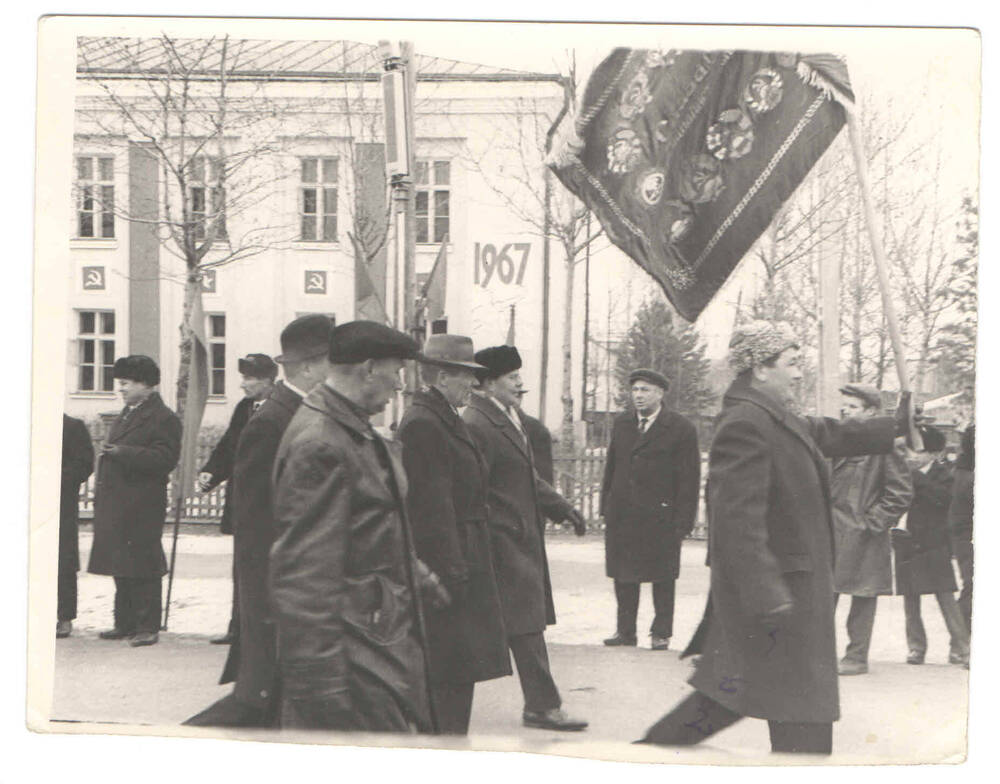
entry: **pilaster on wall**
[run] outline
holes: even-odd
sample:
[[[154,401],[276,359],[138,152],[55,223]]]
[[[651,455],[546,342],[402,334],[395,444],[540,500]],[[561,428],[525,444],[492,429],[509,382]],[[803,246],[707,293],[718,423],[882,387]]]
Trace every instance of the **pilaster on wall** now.
[[[160,363],[160,317],[159,242],[157,235],[158,203],[158,169],[156,159],[142,144],[133,142],[129,144],[128,201],[129,214],[133,219],[129,224],[129,286],[129,338],[128,349],[130,354],[145,354]]]

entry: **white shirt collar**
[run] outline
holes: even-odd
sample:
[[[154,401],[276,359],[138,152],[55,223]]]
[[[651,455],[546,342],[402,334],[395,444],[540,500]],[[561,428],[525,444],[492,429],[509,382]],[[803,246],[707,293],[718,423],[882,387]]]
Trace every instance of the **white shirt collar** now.
[[[304,399],[308,393],[302,390],[290,382],[286,379],[284,379],[284,385]]]

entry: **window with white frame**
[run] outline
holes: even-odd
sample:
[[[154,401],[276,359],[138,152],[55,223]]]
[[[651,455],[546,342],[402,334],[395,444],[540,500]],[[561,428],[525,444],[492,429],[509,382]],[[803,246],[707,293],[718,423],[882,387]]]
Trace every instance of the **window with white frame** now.
[[[115,359],[115,311],[89,310],[81,310],[77,312],[78,322],[78,373],[77,390],[81,392],[114,392],[113,370]]]
[[[226,318],[225,314],[207,314],[208,326],[207,334],[208,344],[209,373],[210,379],[209,394],[215,396],[225,396],[226,360]]]
[[[227,232],[225,216],[225,191],[221,184],[222,178],[222,164],[219,159],[207,156],[194,156],[189,163],[189,214],[194,227],[194,239],[199,242],[207,238],[210,227],[214,224],[216,242],[227,239]]]
[[[112,156],[92,156],[82,155],[76,157],[77,175],[77,237],[82,238],[115,238],[114,204],[114,160]]]
[[[415,164],[415,197],[416,243],[441,243],[450,233],[450,160],[418,160]]]
[[[337,212],[339,159],[335,157],[310,157],[300,159],[300,186],[299,193],[300,237],[301,241],[334,242],[338,241],[337,230]]]

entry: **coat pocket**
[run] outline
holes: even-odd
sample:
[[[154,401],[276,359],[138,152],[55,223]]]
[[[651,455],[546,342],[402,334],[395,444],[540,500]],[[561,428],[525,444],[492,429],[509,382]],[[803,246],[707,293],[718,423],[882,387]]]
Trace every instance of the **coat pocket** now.
[[[782,573],[807,572],[813,572],[813,567],[811,557],[807,554],[803,553],[778,553],[777,558]]]
[[[393,582],[382,575],[375,574],[357,578],[347,578],[347,593],[343,615],[343,621],[364,638],[378,646],[388,646],[400,641],[408,631],[407,615],[411,605],[411,599],[405,586]]]

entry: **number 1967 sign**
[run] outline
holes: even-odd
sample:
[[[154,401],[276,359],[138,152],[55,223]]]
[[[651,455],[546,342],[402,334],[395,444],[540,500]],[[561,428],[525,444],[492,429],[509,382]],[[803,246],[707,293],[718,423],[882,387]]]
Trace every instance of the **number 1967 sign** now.
[[[530,243],[506,243],[499,250],[492,244],[481,244],[477,242],[474,247],[474,283],[485,288],[494,279],[506,284],[522,285],[531,247]]]

